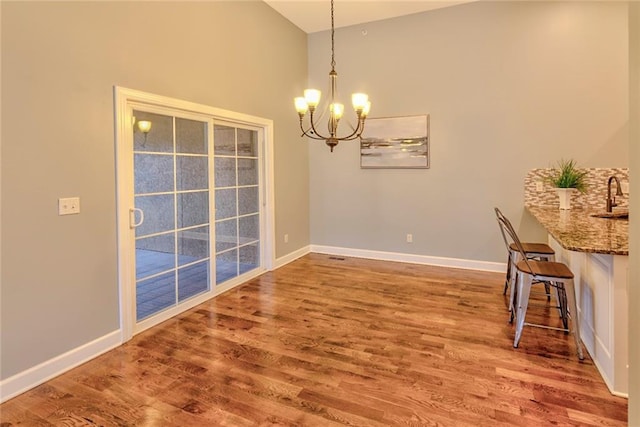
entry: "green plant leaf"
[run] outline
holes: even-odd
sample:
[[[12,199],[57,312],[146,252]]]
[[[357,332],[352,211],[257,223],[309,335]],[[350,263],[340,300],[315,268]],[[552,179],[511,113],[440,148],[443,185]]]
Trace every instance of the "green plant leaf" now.
[[[579,169],[574,159],[566,160],[562,159],[557,163],[557,167],[552,169],[552,171],[548,181],[551,185],[557,188],[574,188],[583,193],[586,192],[586,182],[585,178],[589,171]]]

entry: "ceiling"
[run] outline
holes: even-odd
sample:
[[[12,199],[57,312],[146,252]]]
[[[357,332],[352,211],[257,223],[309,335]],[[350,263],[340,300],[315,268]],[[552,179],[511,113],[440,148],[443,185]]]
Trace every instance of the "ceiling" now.
[[[422,12],[477,0],[456,0],[448,1],[426,0],[334,0],[334,13],[335,27],[341,27],[353,25]],[[263,0],[270,6],[301,29],[307,33],[311,33],[331,29],[330,0]]]

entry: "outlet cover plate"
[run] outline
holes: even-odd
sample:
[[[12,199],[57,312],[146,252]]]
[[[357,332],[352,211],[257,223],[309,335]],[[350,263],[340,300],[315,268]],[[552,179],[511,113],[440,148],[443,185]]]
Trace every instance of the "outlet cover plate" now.
[[[80,214],[80,197],[74,197],[70,198],[58,198],[58,215],[63,215]]]

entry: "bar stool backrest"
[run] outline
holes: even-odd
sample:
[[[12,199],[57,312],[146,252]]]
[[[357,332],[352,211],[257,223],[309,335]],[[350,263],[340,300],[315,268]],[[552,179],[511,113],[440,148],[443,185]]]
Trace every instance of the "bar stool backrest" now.
[[[510,241],[515,245],[517,249],[520,254],[520,260],[525,262],[528,270],[532,275],[534,270],[532,269],[525,251],[523,246],[510,221],[504,216],[500,210],[496,206],[495,210],[500,230],[508,252],[512,251]]]
[[[507,250],[508,255],[511,251],[510,246],[510,242],[506,235],[502,225],[501,221],[508,221],[506,218],[499,209],[500,208],[495,207],[494,209],[495,211],[501,234]]]

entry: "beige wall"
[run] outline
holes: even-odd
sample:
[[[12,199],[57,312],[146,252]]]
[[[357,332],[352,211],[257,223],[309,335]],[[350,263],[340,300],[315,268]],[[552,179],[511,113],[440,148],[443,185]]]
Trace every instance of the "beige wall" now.
[[[523,181],[528,169],[550,166],[561,158],[573,158],[586,167],[628,167],[628,65],[627,4],[608,2],[479,2],[336,30],[336,57],[340,93],[347,102],[350,91],[368,91],[373,104],[371,117],[431,114],[431,168],[427,170],[360,170],[357,142],[341,143],[332,155],[322,143],[313,143],[310,153],[311,239],[313,244],[505,263],[504,250],[491,208],[499,206],[520,228],[525,238],[546,238],[539,226],[523,209]],[[322,32],[309,35],[309,70],[311,83],[326,92],[330,59],[329,34]],[[413,244],[405,243],[406,233],[413,233]]]
[[[261,1],[248,2],[2,2],[2,315],[2,379],[10,376],[119,328],[117,269],[113,86],[117,85],[267,118],[274,120],[275,136],[276,233],[289,233],[289,245],[278,244],[277,257],[309,245],[308,180],[308,147],[300,141],[291,100],[307,82],[307,36]],[[81,215],[57,216],[58,197],[81,196]]]
[[[640,249],[640,197],[632,196],[630,200],[630,208],[634,213],[630,218],[630,255],[629,318],[629,400],[629,426],[640,426],[640,330],[638,326],[640,322],[640,265],[638,256]],[[630,103],[630,137],[629,141],[630,149],[631,187],[637,190],[640,186],[640,136],[640,3],[630,1],[629,12],[629,28],[630,88],[629,93]]]

